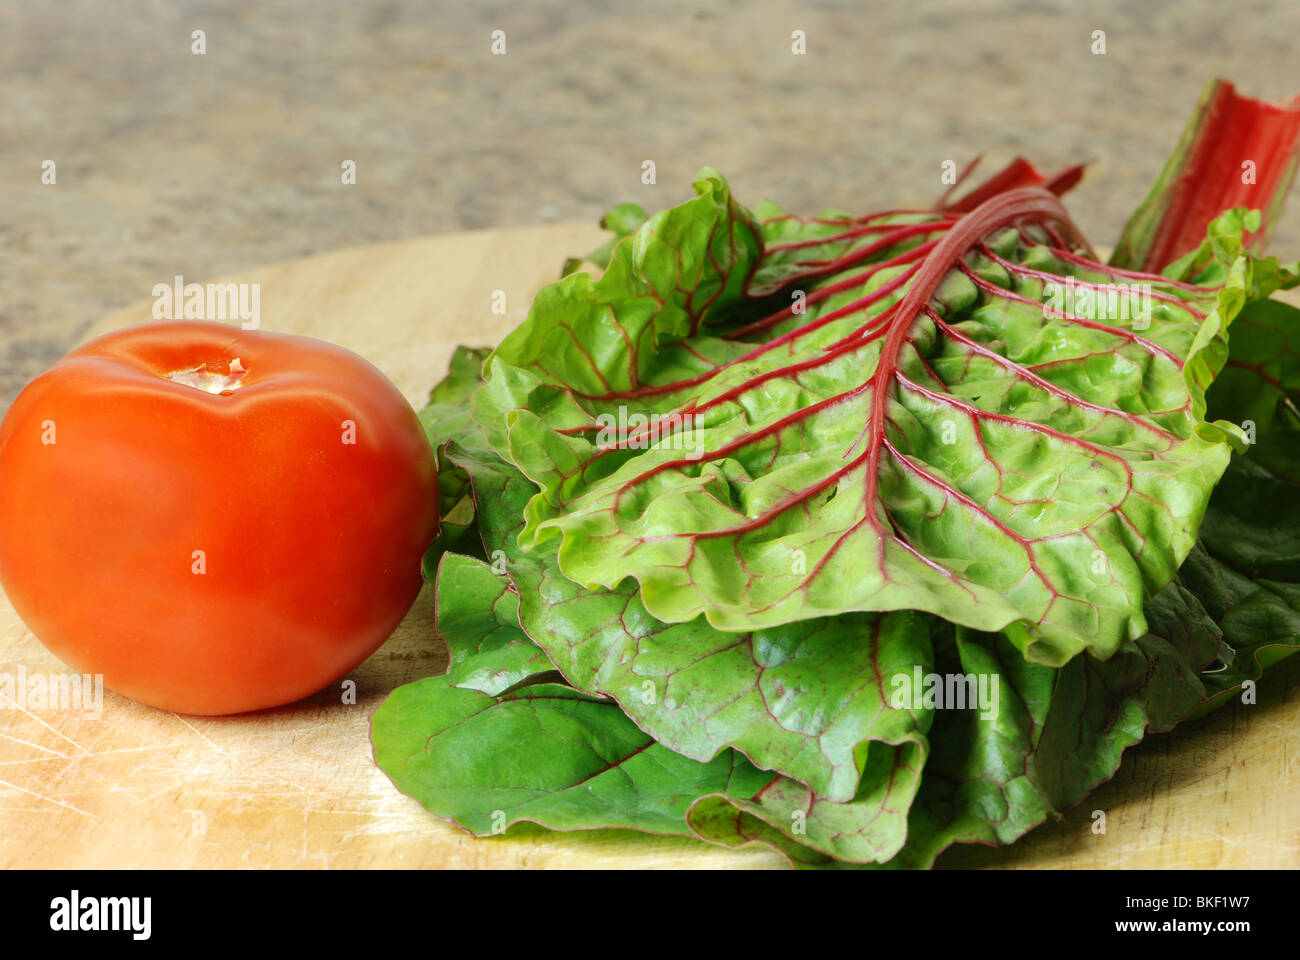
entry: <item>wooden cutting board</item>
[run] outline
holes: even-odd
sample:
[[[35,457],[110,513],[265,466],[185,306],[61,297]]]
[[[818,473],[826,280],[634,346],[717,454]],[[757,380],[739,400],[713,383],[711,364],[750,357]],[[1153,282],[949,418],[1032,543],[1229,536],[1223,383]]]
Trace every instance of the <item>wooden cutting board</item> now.
[[[354,704],[333,688],[289,707],[232,718],[183,717],[137,704],[106,691],[101,714],[16,709],[0,699],[0,867],[777,867],[784,860],[767,849],[727,850],[696,842],[605,831],[556,834],[520,826],[503,838],[475,839],[434,818],[395,789],[373,763],[368,738],[368,715],[394,686],[445,670],[446,652],[432,631],[432,594],[427,588],[395,635],[350,677],[357,684]],[[957,850],[940,864],[1099,867],[1298,867],[1300,859],[1300,664],[1287,662],[1264,678],[1257,706],[1232,706],[1205,722],[1151,740],[1129,753],[1117,777],[1057,823],[1045,826],[1011,848]],[[602,233],[593,225],[567,224],[506,231],[478,231],[344,250],[248,271],[229,280],[260,283],[262,327],[328,339],[370,358],[417,407],[444,372],[455,343],[491,345],[524,318],[535,290],[556,278],[564,256],[594,248]],[[32,637],[0,594],[0,673],[58,673],[65,668]],[[151,320],[152,301],[143,301],[97,323],[91,334]],[[1106,834],[1092,833],[1094,809],[1106,812]],[[495,290],[505,293],[505,314],[493,312]]]

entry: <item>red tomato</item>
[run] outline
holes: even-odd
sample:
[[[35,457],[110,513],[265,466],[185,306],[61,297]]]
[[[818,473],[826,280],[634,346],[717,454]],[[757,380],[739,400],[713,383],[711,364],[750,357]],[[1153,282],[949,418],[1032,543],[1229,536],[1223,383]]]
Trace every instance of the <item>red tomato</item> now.
[[[217,323],[167,322],[112,333],[76,349],[25,388],[0,425],[0,580],[19,615],[50,650],[77,671],[103,675],[105,686],[142,703],[190,714],[229,714],[292,702],[340,679],[380,646],[407,612],[421,586],[421,556],[438,529],[437,484],[433,455],[414,412],[393,385],[367,361],[339,347],[305,337],[248,331]]]

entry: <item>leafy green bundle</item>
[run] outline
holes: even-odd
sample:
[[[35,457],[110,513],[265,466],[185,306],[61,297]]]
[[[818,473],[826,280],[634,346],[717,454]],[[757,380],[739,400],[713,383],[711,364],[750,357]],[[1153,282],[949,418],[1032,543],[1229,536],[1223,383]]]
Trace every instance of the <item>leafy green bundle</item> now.
[[[627,204],[605,219],[616,238],[592,256],[599,280],[569,262],[565,279],[539,292],[526,321],[493,351],[461,348],[421,416],[440,462],[445,531],[425,559],[451,661],[448,673],[398,688],[371,720],[376,759],[396,785],[437,815],[485,836],[524,819],[558,830],[618,827],[734,845],[767,843],[799,866],[926,867],[953,842],[1008,843],[1076,802],[1114,773],[1127,746],[1223,702],[1300,644],[1300,414],[1300,313],[1268,296],[1300,280],[1297,270],[1249,251],[1268,231],[1259,212],[1218,205],[1196,229],[1203,242],[1154,274],[1149,249],[1186,230],[1186,201],[1162,201],[1184,167],[1212,170],[1193,136],[1129,226],[1115,264],[1098,263],[1059,200],[1078,172],[1045,179],[1021,160],[958,203],[863,216],[793,217],[767,202],[748,211],[714,170],[700,173],[692,200],[651,217]],[[1291,140],[1270,158],[1269,213],[1288,185],[1298,126],[1281,110]]]

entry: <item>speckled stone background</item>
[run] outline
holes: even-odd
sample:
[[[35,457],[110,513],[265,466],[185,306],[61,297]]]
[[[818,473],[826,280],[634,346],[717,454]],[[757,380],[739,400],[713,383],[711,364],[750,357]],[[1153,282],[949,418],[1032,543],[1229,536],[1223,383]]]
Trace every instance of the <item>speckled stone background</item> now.
[[[939,165],[983,152],[990,167],[1022,152],[1047,169],[1086,158],[1096,163],[1069,205],[1094,243],[1109,244],[1169,151],[1207,76],[1226,75],[1250,92],[1279,99],[1300,91],[1300,2],[1098,2],[709,3],[536,0],[529,2],[138,2],[134,0],[23,3],[3,0],[0,23],[0,409],[104,312],[141,298],[177,273],[192,281],[316,251],[445,231],[597,217],[613,203],[631,199],[655,209],[686,198],[695,169],[709,163],[727,174],[746,203],[767,196],[802,212],[832,206],[859,211],[931,200],[939,190]],[[1274,251],[1300,257],[1299,200],[1275,239]],[[357,186],[340,185],[340,163],[357,162]],[[507,55],[490,55],[490,33],[506,31]],[[656,161],[658,185],[640,184],[640,164]],[[806,31],[807,55],[791,55],[791,31]],[[57,185],[40,184],[44,160],[56,161]],[[1106,55],[1091,54],[1092,30],[1106,31]],[[195,29],[206,31],[206,55],[190,53]]]

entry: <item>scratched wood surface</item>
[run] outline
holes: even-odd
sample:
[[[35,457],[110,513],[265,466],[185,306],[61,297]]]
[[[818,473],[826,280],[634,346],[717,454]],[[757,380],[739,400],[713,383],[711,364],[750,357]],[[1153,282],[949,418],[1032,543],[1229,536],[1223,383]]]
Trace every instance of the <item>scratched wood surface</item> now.
[[[16,708],[0,696],[0,867],[504,867],[765,868],[782,866],[779,856],[765,849],[726,850],[695,842],[603,831],[559,835],[522,826],[501,839],[472,839],[397,792],[373,763],[368,740],[368,715],[394,686],[443,671],[446,653],[433,632],[430,590],[426,590],[390,642],[354,672],[356,703],[344,703],[337,688],[287,707],[234,718],[185,717],[141,706],[106,691],[100,714]],[[1264,678],[1257,706],[1234,706],[1202,723],[1150,740],[1128,754],[1117,776],[1078,807],[1008,849],[956,849],[939,862],[953,866],[1201,867],[1300,866],[1300,663],[1287,662]],[[346,250],[252,270],[229,279],[260,283],[262,327],[319,336],[367,356],[417,405],[444,370],[455,343],[492,344],[523,318],[535,289],[555,278],[564,255],[593,248],[601,233],[592,225],[566,224],[520,230],[470,232]],[[52,674],[64,669],[23,626],[0,593],[0,674]],[[106,318],[91,334],[151,319],[151,303],[142,302]],[[1106,834],[1092,833],[1092,810],[1106,811]],[[507,312],[491,313],[494,290],[505,290]]]

